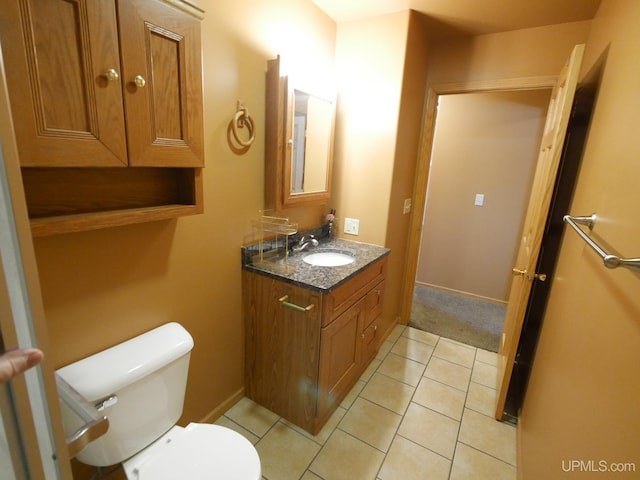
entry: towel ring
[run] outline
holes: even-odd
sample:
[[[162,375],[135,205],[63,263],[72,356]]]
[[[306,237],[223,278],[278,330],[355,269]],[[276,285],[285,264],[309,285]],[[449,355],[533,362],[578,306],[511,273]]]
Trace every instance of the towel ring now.
[[[244,147],[249,147],[255,139],[255,128],[253,120],[249,114],[248,109],[238,102],[238,109],[232,121],[232,133],[237,143]],[[239,135],[238,128],[242,128],[246,125],[250,137],[246,140],[242,140]]]

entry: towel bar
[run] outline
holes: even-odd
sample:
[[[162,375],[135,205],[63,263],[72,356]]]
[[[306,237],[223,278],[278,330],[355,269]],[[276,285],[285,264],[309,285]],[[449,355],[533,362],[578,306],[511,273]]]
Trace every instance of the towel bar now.
[[[611,269],[619,267],[626,267],[635,270],[640,271],[640,258],[624,258],[608,253],[602,248],[586,233],[577,224],[588,226],[589,230],[593,229],[597,217],[595,213],[590,216],[575,216],[565,215],[563,218],[564,222],[570,225],[589,246],[602,258],[604,266]]]

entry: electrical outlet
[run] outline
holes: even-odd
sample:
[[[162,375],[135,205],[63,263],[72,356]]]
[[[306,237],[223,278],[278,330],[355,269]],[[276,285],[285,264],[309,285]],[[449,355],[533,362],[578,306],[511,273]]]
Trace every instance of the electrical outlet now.
[[[411,210],[412,202],[411,198],[408,198],[404,200],[403,210],[403,214],[407,214],[410,213]]]
[[[484,194],[476,194],[475,196],[475,200],[474,204],[477,206],[483,206],[484,204]]]
[[[347,234],[354,235],[358,235],[359,233],[359,219],[345,218],[344,223],[344,233]]]

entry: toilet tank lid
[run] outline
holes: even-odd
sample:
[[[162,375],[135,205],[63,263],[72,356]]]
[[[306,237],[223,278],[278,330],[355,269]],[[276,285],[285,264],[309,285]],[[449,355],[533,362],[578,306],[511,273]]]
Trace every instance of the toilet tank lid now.
[[[69,384],[89,401],[95,401],[117,392],[121,389],[159,369],[191,351],[194,345],[192,337],[179,323],[168,323],[114,346],[59,369],[57,373]]]

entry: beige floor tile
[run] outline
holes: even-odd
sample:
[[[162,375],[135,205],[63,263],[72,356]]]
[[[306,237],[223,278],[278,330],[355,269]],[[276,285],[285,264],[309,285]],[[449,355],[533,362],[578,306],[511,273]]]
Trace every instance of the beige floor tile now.
[[[348,394],[345,397],[341,403],[340,406],[347,409],[351,406],[362,390],[367,384],[365,381],[359,380],[352,388]]]
[[[312,440],[320,445],[324,445],[328,439],[340,422],[346,413],[346,409],[342,407],[338,407],[317,435],[313,435],[305,430],[284,419],[279,420],[306,437]]]
[[[463,391],[467,390],[471,374],[471,369],[436,357],[433,357],[430,361],[425,371],[425,376]]]
[[[499,459],[512,465],[516,465],[516,430],[514,426],[505,423],[499,422],[492,417],[484,415],[469,409],[465,409],[460,429],[459,441]]]
[[[388,340],[388,339],[383,342],[383,343],[380,347],[380,348],[375,358],[377,360],[382,361],[390,351],[394,344],[394,342]]]
[[[417,386],[425,370],[425,365],[402,356],[391,353],[390,352],[378,368],[377,372],[391,377],[402,382],[412,386]]]
[[[453,458],[454,451],[459,428],[459,422],[427,408],[412,402],[409,407],[399,428],[398,434],[449,459]]]
[[[255,445],[260,457],[263,477],[283,480],[296,480],[301,477],[320,449],[320,445],[303,436],[283,423],[279,422]]]
[[[386,453],[400,424],[402,416],[384,408],[363,398],[358,398],[339,424],[339,428],[372,446]]]
[[[446,480],[515,480],[516,435],[514,426],[498,422],[493,418],[496,398],[495,385],[497,354],[412,328],[398,325],[383,345],[378,354],[318,435],[314,436],[246,398],[240,401],[215,422],[241,433],[255,444],[263,462],[263,480],[286,480],[290,478],[305,480]]]
[[[464,343],[458,341],[453,339],[442,336],[441,339],[458,345],[470,348],[476,348]]]
[[[469,385],[465,407],[488,416],[493,416],[495,412],[497,398],[495,389],[476,383],[472,381]]]
[[[371,362],[360,377],[360,380],[367,382],[375,372],[382,362],[384,358],[384,357],[379,358],[375,357]]]
[[[387,339],[386,340],[391,342],[394,343],[403,333],[406,329],[407,327],[403,325],[397,324],[389,335]]]
[[[415,388],[385,375],[376,373],[361,392],[360,396],[401,415],[404,414],[408,406],[415,391]]]
[[[312,463],[309,469],[324,480],[374,480],[384,459],[384,454],[378,450],[348,434],[338,429],[334,433]]]
[[[216,420],[214,424],[226,427],[233,430],[242,435],[250,441],[254,445],[258,442],[260,438],[244,428],[234,422],[227,417],[223,415]]]
[[[435,347],[440,337],[431,333],[414,328],[409,327],[404,330],[403,335],[413,340],[419,341],[428,345],[434,346]]]
[[[246,397],[243,398],[224,414],[229,418],[247,430],[260,437],[264,436],[267,431],[278,421],[279,417],[278,415],[252,401]]]
[[[498,353],[492,352],[478,348],[477,351],[476,360],[485,363],[495,366],[499,365],[498,364]]]
[[[316,475],[312,472],[308,470],[307,470],[300,480],[323,480],[322,478]]]
[[[490,456],[461,443],[458,443],[456,450],[451,473],[450,480],[479,480],[483,479],[500,480],[516,480],[517,474],[515,467]]]
[[[403,336],[396,341],[391,351],[396,354],[403,356],[426,365],[428,362],[434,350],[433,346]]]
[[[423,377],[413,397],[413,401],[421,405],[459,421],[461,420],[465,404],[465,392],[450,386],[425,377]]]
[[[476,349],[472,347],[464,346],[446,339],[441,339],[435,348],[433,355],[437,357],[468,368],[472,368],[473,366],[476,353]]]
[[[449,475],[451,462],[443,457],[400,436],[396,436],[386,457],[378,477],[381,480],[447,480]]]
[[[496,388],[497,384],[497,367],[492,365],[477,361],[473,365],[472,381],[486,386],[492,388]]]

